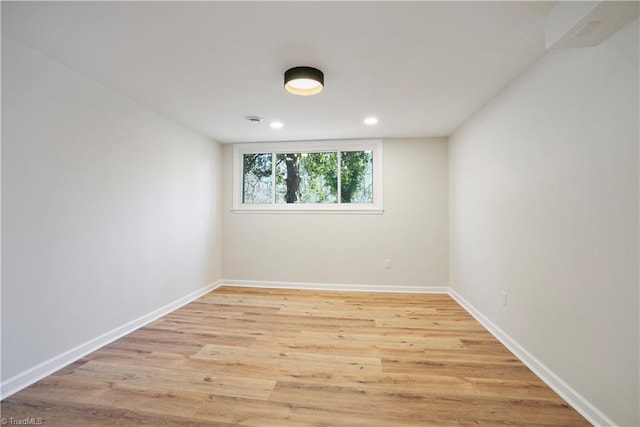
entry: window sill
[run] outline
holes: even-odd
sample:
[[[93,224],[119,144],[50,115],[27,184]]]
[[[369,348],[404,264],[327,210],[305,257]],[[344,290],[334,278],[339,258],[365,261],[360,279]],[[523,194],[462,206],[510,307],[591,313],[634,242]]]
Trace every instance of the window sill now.
[[[376,208],[355,208],[348,209],[332,208],[328,209],[308,208],[291,208],[283,207],[281,208],[237,208],[231,209],[231,213],[246,214],[258,213],[261,214],[321,214],[360,215],[381,215],[384,213],[384,209]]]

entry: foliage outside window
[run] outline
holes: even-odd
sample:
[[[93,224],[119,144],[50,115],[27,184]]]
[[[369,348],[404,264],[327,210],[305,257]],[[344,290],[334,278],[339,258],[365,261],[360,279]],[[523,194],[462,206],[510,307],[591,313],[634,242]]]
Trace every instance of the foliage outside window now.
[[[329,141],[325,142],[307,142],[234,144],[234,210],[265,211],[382,211],[382,143],[378,141]]]

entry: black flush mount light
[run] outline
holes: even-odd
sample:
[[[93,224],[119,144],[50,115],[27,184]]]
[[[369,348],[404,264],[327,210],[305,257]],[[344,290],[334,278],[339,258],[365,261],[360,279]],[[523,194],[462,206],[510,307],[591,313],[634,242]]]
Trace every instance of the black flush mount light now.
[[[302,66],[289,69],[284,73],[284,86],[287,91],[293,94],[305,96],[318,94],[323,90],[324,84],[324,76],[322,71],[312,67]]]

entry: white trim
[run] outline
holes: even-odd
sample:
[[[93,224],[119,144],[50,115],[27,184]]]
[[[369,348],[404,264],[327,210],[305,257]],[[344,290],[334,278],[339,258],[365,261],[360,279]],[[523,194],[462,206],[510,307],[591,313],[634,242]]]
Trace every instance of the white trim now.
[[[575,390],[552,371],[511,337],[487,318],[478,310],[453,289],[449,288],[449,295],[453,298],[467,311],[484,327],[542,380],[571,406],[595,426],[614,426],[617,425],[601,411]]]
[[[365,284],[344,284],[322,283],[294,282],[261,281],[245,280],[230,280],[222,279],[222,286],[227,285],[241,287],[271,288],[278,289],[318,290],[329,291],[347,291],[370,292],[412,293],[436,293],[445,294],[450,290],[447,286],[435,287],[416,285],[402,285],[398,286]]]
[[[3,399],[29,386],[43,378],[57,371],[108,344],[185,305],[213,290],[220,286],[221,281],[216,281],[181,298],[99,336],[37,365],[4,381],[0,386],[0,399]]]
[[[0,385],[0,400],[5,398],[127,334],[189,303],[215,289],[223,285],[242,287],[337,291],[408,293],[427,293],[448,294],[543,381],[570,405],[595,426],[616,426],[614,422],[517,342],[492,322],[453,289],[447,286],[438,286],[406,285],[398,286],[363,284],[343,284],[319,283],[263,281],[237,280],[223,279],[208,285],[154,311],[117,328],[21,373],[7,380]]]
[[[349,213],[364,213],[383,214],[383,139],[367,139],[365,140],[340,140],[269,142],[259,143],[239,143],[233,144],[232,173],[232,213],[312,213],[319,214],[336,213],[340,214]],[[242,202],[243,180],[243,155],[251,153],[272,153],[276,154],[291,152],[311,153],[316,152],[332,152],[335,151],[373,151],[373,203],[333,203],[311,204],[296,203],[292,204],[280,203],[275,203],[275,187],[272,188],[272,203],[248,204]],[[275,165],[273,165],[272,179],[275,183]]]
[[[360,209],[356,208],[349,209],[333,208],[332,205],[323,209],[311,207],[302,207],[305,205],[298,205],[301,209],[283,208],[282,209],[276,208],[272,208],[264,209],[266,208],[249,209],[245,208],[235,209],[231,209],[231,212],[243,214],[253,214],[257,213],[262,214],[324,214],[322,215],[331,214],[376,215],[380,215],[384,213],[384,209],[373,209],[368,207]]]

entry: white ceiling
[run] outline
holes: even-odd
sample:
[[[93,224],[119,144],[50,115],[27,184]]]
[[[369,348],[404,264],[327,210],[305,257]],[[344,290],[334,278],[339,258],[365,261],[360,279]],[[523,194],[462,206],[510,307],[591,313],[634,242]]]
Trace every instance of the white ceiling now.
[[[555,2],[153,2],[2,2],[2,33],[41,52],[123,94],[218,141],[227,142],[386,137],[446,136],[450,134],[495,94],[545,54],[544,17]],[[325,72],[325,91],[309,98],[291,95],[283,89],[283,71],[301,65],[318,67]],[[375,114],[381,121],[373,128],[363,124],[364,117]],[[260,125],[250,125],[244,117],[257,114],[266,120]],[[281,120],[285,127],[276,131],[267,125],[270,120]]]

